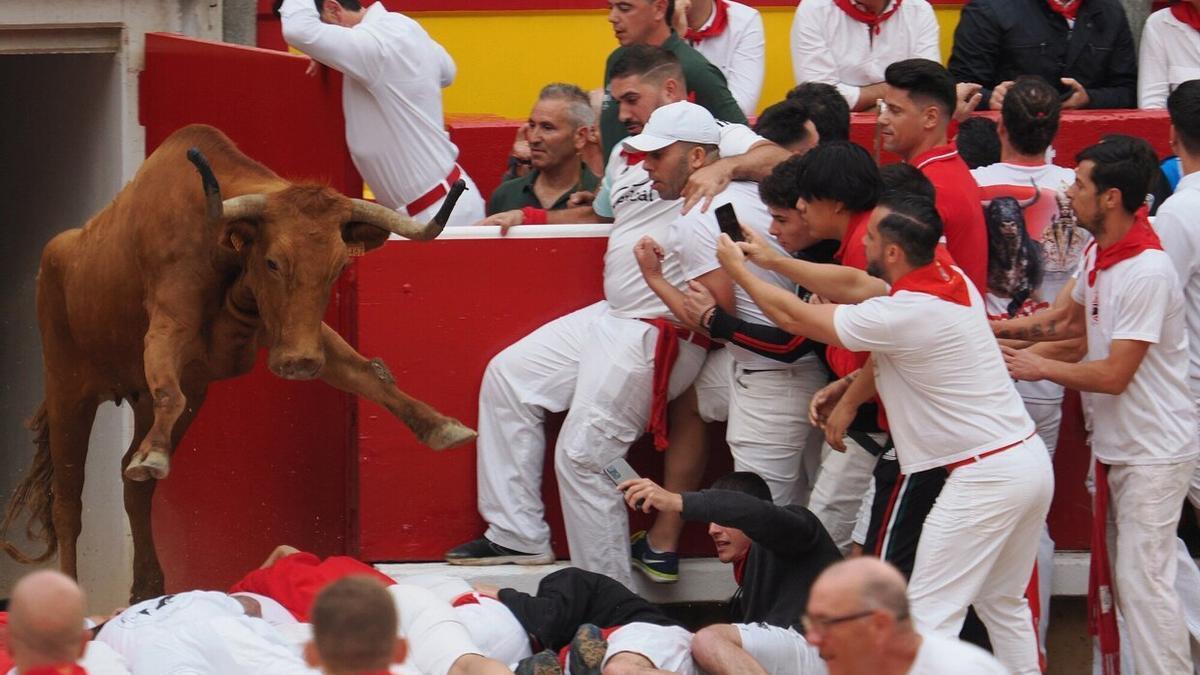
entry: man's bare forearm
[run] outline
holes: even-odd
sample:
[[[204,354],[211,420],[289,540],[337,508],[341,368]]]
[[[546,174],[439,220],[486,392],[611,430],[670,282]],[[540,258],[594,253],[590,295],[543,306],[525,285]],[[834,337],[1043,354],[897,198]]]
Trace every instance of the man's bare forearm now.
[[[812,305],[792,293],[762,280],[742,266],[735,269],[728,270],[735,283],[741,285],[772,322],[782,329],[795,335],[801,335],[826,344],[842,346],[833,325],[834,305]]]
[[[870,298],[888,294],[886,283],[856,268],[832,264],[826,264],[781,257],[770,261],[765,266],[771,270],[780,273],[809,291],[830,302],[841,304],[857,304]]]
[[[546,224],[605,223],[612,222],[612,218],[605,218],[596,213],[592,206],[588,205],[547,211],[546,216]]]
[[[685,297],[683,293],[666,281],[664,277],[658,276],[646,278],[646,283],[655,294],[664,302],[675,317],[677,322],[691,330],[702,333],[707,333],[698,325],[691,322],[685,309]]]
[[[1065,340],[1047,341],[1034,343],[1028,347],[1031,352],[1052,360],[1072,363],[1080,361],[1087,353],[1087,347],[1085,338],[1080,337]]]
[[[761,181],[771,174],[775,166],[791,157],[791,152],[772,142],[759,142],[744,154],[736,156],[723,158],[717,161],[728,163],[733,180]]]

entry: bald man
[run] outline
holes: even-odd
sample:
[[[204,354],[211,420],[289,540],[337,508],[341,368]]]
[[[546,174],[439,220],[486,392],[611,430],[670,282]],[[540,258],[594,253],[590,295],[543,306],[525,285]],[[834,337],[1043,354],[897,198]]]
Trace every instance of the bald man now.
[[[817,648],[831,675],[930,675],[970,673],[980,675],[999,675],[1008,672],[994,657],[979,648],[952,638],[916,633],[910,617],[905,580],[896,567],[872,557],[862,557],[834,564],[826,569],[813,585],[803,622],[809,643]]]
[[[92,633],[84,627],[84,611],[86,600],[82,591],[72,579],[56,571],[44,570],[31,573],[20,580],[13,589],[9,605],[6,647],[17,675],[36,672],[84,672],[94,675],[127,675],[124,660],[104,645],[88,642]]]

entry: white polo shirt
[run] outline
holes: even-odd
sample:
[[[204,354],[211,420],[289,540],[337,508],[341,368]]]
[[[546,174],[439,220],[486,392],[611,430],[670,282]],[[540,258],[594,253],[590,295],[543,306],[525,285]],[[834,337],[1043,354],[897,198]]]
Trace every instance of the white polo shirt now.
[[[733,205],[740,223],[752,229],[780,254],[788,255],[769,232],[771,215],[759,197],[756,183],[735,181],[713,199],[712,206],[706,214],[696,208],[672,222],[668,246],[679,257],[685,279],[692,280],[719,268],[720,264],[716,257],[717,245],[721,232],[715,216],[715,208],[727,204]],[[741,319],[753,323],[776,326],[740,285],[734,284],[735,315]],[[762,356],[730,342],[727,346],[735,361],[747,368],[768,368],[774,370],[784,367],[779,361]],[[796,283],[781,275],[750,263],[746,268],[758,278],[794,294],[797,289]]]
[[[313,0],[285,0],[280,9],[284,39],[291,45],[316,60],[345,74],[343,92],[346,142],[358,171],[370,186],[380,204],[396,209],[425,195],[451,172],[459,153],[444,128],[441,89],[452,84],[457,70],[451,56],[415,21],[402,14],[388,11],[380,1],[369,6],[360,24],[350,29],[321,22]]]
[[[1168,95],[1180,84],[1191,79],[1200,79],[1200,32],[1175,18],[1169,7],[1154,12],[1146,19],[1140,44],[1138,75],[1138,108],[1165,108]]]
[[[765,77],[765,33],[762,18],[758,10],[731,0],[714,0],[714,4],[721,3],[726,6],[728,21],[727,28],[718,36],[697,41],[687,41],[724,74],[729,90],[745,115],[750,118],[756,112]],[[715,9],[700,30],[709,29],[716,16]]]
[[[915,660],[906,675],[958,675],[968,673],[975,675],[1003,675],[1009,672],[997,659],[981,648],[953,637],[948,637],[932,634],[921,634],[922,642]]]
[[[901,291],[891,296],[873,298],[861,304],[839,306],[834,315],[835,329],[844,346],[853,351],[871,351],[875,358],[877,391],[886,409],[902,473],[907,474],[942,466],[1022,441],[1034,433],[1035,426],[1013,384],[986,317],[981,296],[969,280],[965,280],[971,299],[970,307],[947,301],[926,293]]]
[[[673,318],[671,312],[645,282],[634,254],[634,247],[643,236],[649,236],[666,248],[671,223],[679,216],[684,200],[662,200],[651,186],[652,182],[640,159],[632,167],[622,153],[624,146],[618,143],[610,156],[600,190],[592,204],[596,214],[615,219],[608,238],[604,262],[604,291],[611,313],[620,318]],[[743,154],[762,138],[743,125],[718,122],[721,128],[720,156],[725,157]],[[675,287],[682,287],[686,281],[677,255],[668,248],[663,264],[664,278]]]
[[[1022,210],[1026,229],[1040,250],[1043,269],[1043,279],[1035,298],[1028,299],[1018,311],[1018,316],[1026,316],[1048,308],[1078,268],[1084,249],[1092,236],[1077,224],[1064,192],[1074,181],[1074,170],[1048,163],[1034,166],[1000,162],[971,171],[979,186],[981,195],[985,201],[1004,196],[1024,201],[1038,194],[1037,200]],[[1058,403],[1063,399],[1064,387],[1048,380],[1016,382],[1016,388],[1025,401],[1040,403]],[[990,288],[986,299],[989,318],[994,320],[1011,318],[1008,313],[1009,296]]]
[[[1100,360],[1108,357],[1111,341],[1120,339],[1148,342],[1151,346],[1122,395],[1082,392],[1085,409],[1091,412],[1092,429],[1091,444],[1096,458],[1107,464],[1136,465],[1179,463],[1200,455],[1196,434],[1195,405],[1187,384],[1188,342],[1182,291],[1169,256],[1161,250],[1147,250],[1098,273],[1094,286],[1087,283],[1088,271],[1094,266],[1097,246],[1088,246],[1071,299],[1085,307],[1088,351],[1086,360]]]
[[[1160,206],[1153,224],[1166,254],[1170,257],[1182,288],[1185,308],[1185,321],[1189,336],[1189,384],[1194,398],[1200,400],[1200,172],[1185,175],[1180,181],[1174,193]]]
[[[813,81],[834,84],[852,108],[857,103],[862,86],[884,82],[884,71],[891,63],[911,58],[923,58],[941,62],[939,42],[939,26],[931,5],[925,0],[904,0],[896,12],[879,26],[879,34],[875,36],[869,26],[850,17],[831,0],[803,0],[797,8],[791,30],[791,49],[793,70],[796,84]]]

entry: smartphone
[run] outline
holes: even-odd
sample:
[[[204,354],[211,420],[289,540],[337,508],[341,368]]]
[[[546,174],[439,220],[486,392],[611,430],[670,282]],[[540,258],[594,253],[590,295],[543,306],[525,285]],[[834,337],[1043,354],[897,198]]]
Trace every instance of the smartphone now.
[[[732,204],[725,204],[716,208],[714,212],[717,219],[720,230],[727,235],[735,242],[740,242],[745,240],[733,206]]]
[[[620,485],[625,482],[631,480],[635,480],[641,478],[628,463],[624,458],[618,458],[603,468],[605,473],[615,485]],[[640,510],[645,500],[640,500],[634,506],[635,510]]]

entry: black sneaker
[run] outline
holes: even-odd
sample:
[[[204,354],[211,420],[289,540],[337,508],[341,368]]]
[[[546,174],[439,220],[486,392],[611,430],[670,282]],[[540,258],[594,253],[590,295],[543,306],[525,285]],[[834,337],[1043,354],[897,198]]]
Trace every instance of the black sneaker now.
[[[583,624],[578,629],[571,642],[568,660],[570,675],[601,675],[601,669],[607,650],[607,643],[603,637],[600,629],[592,624]]]
[[[517,665],[514,671],[514,675],[563,675],[563,670],[556,655],[550,650],[543,651],[521,660]]]
[[[507,548],[494,543],[484,537],[480,537],[448,551],[445,556],[446,561],[452,564],[480,566],[506,564],[537,565],[554,563],[555,559],[553,552],[537,553],[527,553]]]

